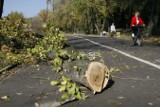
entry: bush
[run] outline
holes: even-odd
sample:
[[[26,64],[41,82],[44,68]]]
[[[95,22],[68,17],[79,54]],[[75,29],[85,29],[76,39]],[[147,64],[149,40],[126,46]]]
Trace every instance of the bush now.
[[[61,48],[62,49],[66,41],[61,33],[60,35],[59,32],[59,31],[55,29],[52,25],[47,25],[46,23],[44,27],[43,25],[43,31],[41,35],[44,35],[42,36],[37,35],[37,33],[33,33],[30,25],[26,23],[24,18],[22,14],[18,14],[17,12],[14,13],[12,13],[6,17],[2,19],[0,19],[0,45],[1,49],[0,53],[0,57],[3,57],[3,63],[16,63],[14,62],[22,63],[35,62],[39,61],[43,61],[47,60],[48,56],[48,54],[52,52],[54,49],[54,52],[58,52]]]

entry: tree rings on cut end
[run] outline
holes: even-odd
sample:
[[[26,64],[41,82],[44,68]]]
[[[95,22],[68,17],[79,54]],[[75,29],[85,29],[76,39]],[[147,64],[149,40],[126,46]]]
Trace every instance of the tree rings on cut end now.
[[[87,70],[85,76],[87,80],[87,82],[93,91],[94,95],[96,92],[100,92],[107,86],[109,79],[109,70],[107,66],[99,62],[91,62],[89,65]]]

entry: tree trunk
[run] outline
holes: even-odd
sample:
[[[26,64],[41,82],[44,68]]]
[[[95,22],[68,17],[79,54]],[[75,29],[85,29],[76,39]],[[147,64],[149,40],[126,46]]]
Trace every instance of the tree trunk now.
[[[101,30],[104,30],[105,29],[106,19],[105,17],[102,24]]]
[[[3,10],[4,0],[0,0],[0,19],[2,16]]]
[[[146,36],[151,36],[153,31],[154,26],[157,25],[158,19],[158,8],[157,10],[159,3],[158,5],[158,0],[152,0],[152,8],[150,20],[147,27],[147,31]]]
[[[93,7],[91,7],[92,22],[90,23],[92,23],[93,31],[94,35],[96,33],[95,30],[97,30],[97,33],[100,33],[99,27],[98,26],[96,17]]]
[[[93,12],[93,19],[95,24],[94,24],[98,34],[100,33],[100,31],[97,23],[97,19],[94,11]]]
[[[86,30],[85,28],[86,32],[85,30],[86,34],[90,34],[90,33],[89,20],[87,12],[85,15],[86,19]]]
[[[98,34],[100,34],[100,31],[98,26],[96,22],[95,24],[95,27],[97,31]]]
[[[157,24],[158,20],[158,16],[154,16],[152,20],[151,18],[150,20],[147,27],[147,32],[146,36],[152,36],[154,29],[153,29]]]

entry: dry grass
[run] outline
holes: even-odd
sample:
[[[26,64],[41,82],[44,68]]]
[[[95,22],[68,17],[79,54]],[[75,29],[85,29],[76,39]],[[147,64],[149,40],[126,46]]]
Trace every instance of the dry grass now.
[[[160,44],[160,36],[153,36],[151,37],[143,37],[143,41],[145,42],[152,43]],[[124,34],[123,34],[118,38],[126,40],[131,40],[132,39],[131,34],[130,32],[130,34],[128,33]]]
[[[145,42],[154,43],[160,44],[160,37],[145,37],[144,40]]]

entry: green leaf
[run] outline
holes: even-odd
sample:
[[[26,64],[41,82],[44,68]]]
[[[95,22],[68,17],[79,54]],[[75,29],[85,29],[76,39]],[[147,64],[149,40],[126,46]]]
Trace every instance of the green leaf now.
[[[65,100],[69,98],[70,97],[69,94],[66,93],[62,95],[61,98],[63,100]]]
[[[70,81],[70,79],[63,76],[63,78],[62,76],[63,81]]]
[[[59,92],[62,92],[66,90],[66,86],[61,86],[59,90]]]
[[[69,94],[74,95],[75,95],[76,91],[76,87],[75,83],[71,85],[73,86],[70,88],[68,88],[68,90]]]
[[[60,56],[63,57],[69,56],[67,51],[65,50],[60,50],[59,53]]]
[[[67,84],[67,88],[68,88],[72,87],[72,83],[68,82]]]
[[[62,85],[66,85],[67,83],[67,81],[62,81],[61,83]]]
[[[84,94],[86,93],[81,93],[81,99],[84,100],[87,98],[89,97]]]
[[[79,91],[80,91],[78,86],[77,85],[75,90],[77,94]]]
[[[78,66],[74,66],[74,69],[77,70],[78,68]]]
[[[76,96],[77,99],[80,100],[82,99],[81,93],[79,91]]]
[[[52,81],[49,83],[53,86],[58,85],[60,83],[57,81]]]

